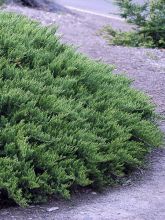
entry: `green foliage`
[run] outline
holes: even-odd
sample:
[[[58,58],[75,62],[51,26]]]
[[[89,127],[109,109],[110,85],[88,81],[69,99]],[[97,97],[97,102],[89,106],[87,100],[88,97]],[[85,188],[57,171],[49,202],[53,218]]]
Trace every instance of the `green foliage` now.
[[[148,16],[149,10],[147,13],[149,1],[145,3],[142,5],[135,3],[131,0],[116,0],[117,3],[122,10],[121,14],[124,18],[128,19],[128,21],[137,25],[142,26],[146,23],[146,20]]]
[[[157,0],[155,1],[151,0],[146,3],[142,5],[138,5],[138,4],[132,2],[132,0],[117,0],[118,5],[120,6],[122,10],[122,14],[120,14],[130,22],[138,26],[137,30],[134,32],[126,32],[126,33],[118,31],[114,37],[111,42],[114,44],[120,45],[135,46],[153,47],[165,48],[165,0]]]
[[[0,6],[4,4],[5,0],[0,0]]]
[[[146,37],[145,34],[137,34],[136,32],[132,31],[126,32],[118,31],[114,30],[111,26],[107,26],[103,29],[104,37],[108,40],[109,44],[116,45],[128,46],[133,47],[147,47],[151,48],[156,46],[155,45],[152,38],[149,36]]]
[[[30,21],[23,17],[4,13],[0,13],[0,137],[0,195],[5,195],[21,206],[25,206],[30,203],[43,201],[49,196],[54,194],[69,198],[70,190],[78,186],[92,186],[99,187],[112,182],[134,169],[142,165],[146,153],[150,151],[152,147],[160,145],[161,141],[161,133],[153,122],[155,116],[153,112],[154,108],[147,97],[143,94],[130,87],[131,81],[123,76],[112,74],[112,67],[101,63],[93,61],[76,52],[72,48],[60,43],[58,38],[54,34],[56,29],[43,27],[37,23]]]

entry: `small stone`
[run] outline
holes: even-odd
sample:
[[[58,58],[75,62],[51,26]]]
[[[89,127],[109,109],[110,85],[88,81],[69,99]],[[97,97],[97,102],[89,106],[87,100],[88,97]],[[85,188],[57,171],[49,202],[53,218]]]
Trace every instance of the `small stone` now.
[[[5,211],[0,214],[4,215],[8,215],[10,213],[7,211]]]
[[[92,195],[97,195],[97,193],[96,192],[92,192]]]
[[[58,210],[60,208],[58,207],[50,207],[52,208],[47,208],[48,213],[49,212],[52,212]]]
[[[85,220],[93,220],[93,218],[89,216],[86,216],[82,219]]]

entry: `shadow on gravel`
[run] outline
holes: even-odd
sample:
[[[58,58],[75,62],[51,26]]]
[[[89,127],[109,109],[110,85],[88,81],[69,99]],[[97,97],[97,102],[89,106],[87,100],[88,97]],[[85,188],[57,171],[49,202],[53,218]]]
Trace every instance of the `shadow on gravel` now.
[[[23,4],[22,5],[34,8],[43,9],[41,10],[52,12],[57,12],[72,13],[70,10],[57,3],[52,0],[17,0],[14,2],[19,3]]]

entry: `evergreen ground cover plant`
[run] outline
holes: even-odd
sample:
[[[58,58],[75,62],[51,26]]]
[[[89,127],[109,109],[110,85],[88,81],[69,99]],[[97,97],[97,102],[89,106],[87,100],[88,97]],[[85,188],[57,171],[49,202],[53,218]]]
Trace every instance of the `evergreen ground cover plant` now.
[[[59,195],[65,198],[69,198],[70,192],[77,187],[83,187],[87,186],[99,188],[112,183],[143,164],[145,156],[154,146],[159,146],[161,142],[161,134],[154,122],[155,118],[154,107],[144,94],[130,87],[131,81],[124,76],[112,74],[112,67],[92,60],[78,53],[72,48],[59,42],[58,36],[54,36],[55,28],[42,27],[37,23],[21,16],[0,12],[0,19],[0,195],[2,204],[5,199],[10,199],[23,207],[31,203],[45,201],[50,195]]]
[[[140,5],[132,0],[116,0],[117,3],[121,9],[121,16],[125,18],[129,22],[136,25],[136,26],[135,30],[127,32],[117,31],[116,31],[109,26],[107,26],[104,30],[108,35],[105,37],[109,39],[110,44],[137,47],[143,47],[156,48],[154,47],[161,48],[165,48],[165,0],[149,0],[144,3],[145,4]]]

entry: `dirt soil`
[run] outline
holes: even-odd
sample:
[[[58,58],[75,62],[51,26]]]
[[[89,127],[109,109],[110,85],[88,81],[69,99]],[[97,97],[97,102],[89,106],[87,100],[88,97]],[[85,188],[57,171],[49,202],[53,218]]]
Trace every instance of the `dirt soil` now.
[[[0,210],[0,220],[7,220],[11,219],[20,220],[30,219],[47,220],[165,220],[165,149],[155,149],[150,156],[147,170],[140,170],[135,176],[129,180],[122,186],[107,190],[102,193],[94,192],[87,190],[83,193],[78,194],[69,201],[54,200],[44,205],[32,206],[26,209],[15,207]],[[132,27],[119,19],[112,19],[85,13],[75,11],[64,13],[45,12],[40,10],[25,8],[14,5],[9,5],[6,10],[24,14],[33,19],[39,20],[43,25],[58,24],[59,28],[58,32],[61,36],[61,40],[78,47],[78,50],[97,60],[102,60],[107,63],[115,65],[115,72],[119,73],[121,72],[126,74],[134,80],[133,85],[140,90],[146,92],[150,96],[157,107],[157,111],[163,114],[165,113],[165,50],[137,48],[130,48],[118,46],[110,46],[102,37],[98,35],[98,30],[107,24],[111,24],[115,28],[124,30],[128,30]],[[165,132],[165,120],[161,120],[160,125],[163,132]],[[53,207],[57,210],[54,211],[47,210]]]

